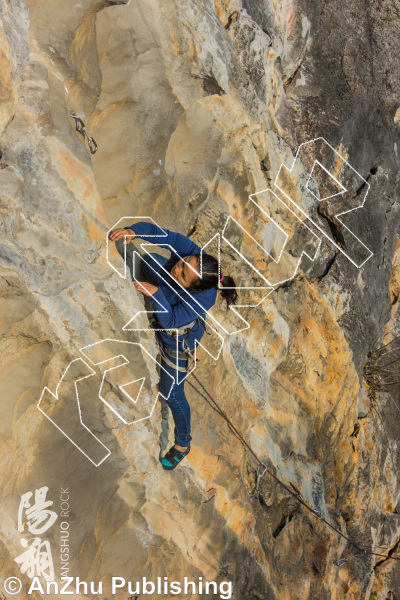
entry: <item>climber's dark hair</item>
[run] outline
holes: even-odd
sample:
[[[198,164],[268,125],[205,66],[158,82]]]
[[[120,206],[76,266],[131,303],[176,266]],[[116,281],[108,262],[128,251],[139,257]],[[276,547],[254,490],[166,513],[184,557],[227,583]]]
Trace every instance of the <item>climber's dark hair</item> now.
[[[191,284],[190,289],[195,290],[205,290],[215,287],[220,290],[222,296],[226,302],[228,307],[236,302],[237,297],[237,293],[235,289],[228,289],[237,287],[233,279],[233,278],[222,273],[223,277],[222,281],[219,280],[219,272],[218,261],[212,256],[205,253],[193,255],[198,259],[198,268],[201,268],[202,276],[200,276]]]

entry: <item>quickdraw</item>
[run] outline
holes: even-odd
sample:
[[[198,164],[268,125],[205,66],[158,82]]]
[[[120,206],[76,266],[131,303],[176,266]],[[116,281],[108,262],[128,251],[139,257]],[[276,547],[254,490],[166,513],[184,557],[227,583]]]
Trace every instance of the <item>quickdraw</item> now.
[[[81,118],[74,111],[70,111],[71,117],[75,120],[76,130],[79,133],[85,138],[87,138],[88,144],[91,154],[95,154],[98,148],[98,147],[94,139],[88,135],[84,124]]]

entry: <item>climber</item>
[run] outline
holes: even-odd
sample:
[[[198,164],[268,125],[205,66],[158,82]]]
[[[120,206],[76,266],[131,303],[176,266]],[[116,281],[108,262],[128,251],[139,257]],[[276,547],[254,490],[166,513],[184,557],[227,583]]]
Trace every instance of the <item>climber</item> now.
[[[228,307],[235,303],[237,297],[236,286],[232,277],[225,275],[219,275],[219,264],[215,258],[203,252],[201,248],[184,235],[167,230],[147,222],[139,222],[129,227],[116,229],[110,233],[109,238],[114,241],[124,238],[124,245],[136,236],[154,244],[167,245],[172,248],[170,259],[155,253],[144,255],[141,263],[143,274],[148,281],[134,282],[135,288],[146,296],[150,297],[155,311],[157,323],[154,329],[162,329],[156,332],[161,354],[161,363],[160,390],[172,412],[175,425],[175,443],[161,460],[163,468],[169,470],[174,469],[190,451],[191,430],[190,425],[190,408],[184,392],[184,381],[178,382],[177,371],[186,372],[191,369],[189,365],[193,362],[193,353],[196,345],[204,334],[206,313],[215,303],[218,289],[226,302]],[[178,352],[176,338],[171,329],[178,329]],[[168,397],[171,384],[171,375],[175,381]]]

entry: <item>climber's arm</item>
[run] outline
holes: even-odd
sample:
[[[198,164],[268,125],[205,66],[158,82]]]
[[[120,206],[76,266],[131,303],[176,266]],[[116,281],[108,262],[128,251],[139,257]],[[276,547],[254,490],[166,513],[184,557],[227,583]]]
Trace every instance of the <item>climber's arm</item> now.
[[[182,234],[163,229],[151,223],[145,222],[138,222],[125,229],[129,232],[133,232],[137,236],[157,245],[162,246],[170,247],[181,257],[187,256],[200,253],[201,250],[199,246]]]

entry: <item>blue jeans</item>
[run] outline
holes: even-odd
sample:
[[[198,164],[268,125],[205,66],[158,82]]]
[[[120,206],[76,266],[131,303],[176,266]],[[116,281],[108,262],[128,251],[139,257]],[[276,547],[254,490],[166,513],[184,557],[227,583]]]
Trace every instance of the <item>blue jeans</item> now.
[[[160,392],[166,399],[166,401],[172,413],[175,425],[174,431],[175,439],[175,444],[185,447],[190,445],[191,436],[190,417],[190,407],[184,392],[184,380],[177,384],[177,373],[176,369],[167,364],[162,358],[161,365],[162,366],[160,380]],[[152,267],[158,272],[168,259],[158,254],[150,254],[145,257],[147,261],[151,262]],[[154,271],[142,260],[141,263],[141,269],[148,282],[154,285],[158,285]],[[187,367],[188,359],[178,359],[178,367]],[[169,375],[173,377],[174,383],[168,397],[167,396],[171,386],[171,379]],[[176,361],[172,358],[172,362]]]

